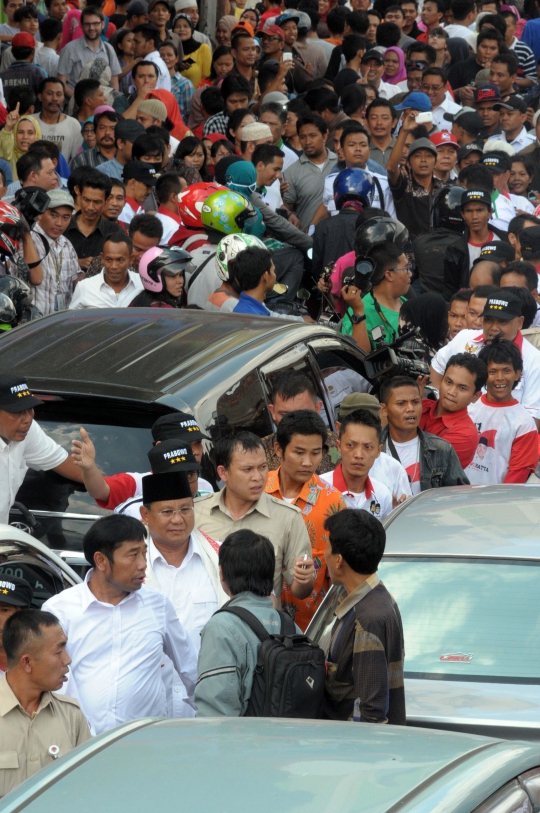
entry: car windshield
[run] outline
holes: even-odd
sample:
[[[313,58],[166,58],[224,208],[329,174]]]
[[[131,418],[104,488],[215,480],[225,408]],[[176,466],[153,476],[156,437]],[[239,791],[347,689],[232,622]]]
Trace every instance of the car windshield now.
[[[490,560],[442,559],[403,559],[388,557],[383,560],[379,569],[379,576],[396,600],[402,617],[405,641],[405,677],[474,680],[487,679],[513,682],[540,683],[540,614],[539,565],[535,563]],[[342,596],[341,591],[333,590],[309,629],[310,636],[324,644],[334,621],[334,611]]]

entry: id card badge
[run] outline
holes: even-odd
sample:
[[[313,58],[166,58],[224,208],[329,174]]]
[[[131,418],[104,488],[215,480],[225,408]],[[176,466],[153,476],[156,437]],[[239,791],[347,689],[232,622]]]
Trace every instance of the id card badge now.
[[[65,294],[61,294],[57,293],[55,297],[55,306],[54,310],[59,311],[63,310],[67,308],[66,298]]]

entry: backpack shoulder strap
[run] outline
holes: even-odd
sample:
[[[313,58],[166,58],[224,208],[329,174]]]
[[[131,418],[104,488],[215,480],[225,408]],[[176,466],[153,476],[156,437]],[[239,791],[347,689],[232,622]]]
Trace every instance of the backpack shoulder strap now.
[[[278,611],[281,619],[281,630],[280,632],[281,636],[287,636],[296,635],[296,627],[294,621],[288,613],[283,611]]]
[[[224,606],[213,615],[222,612],[226,612],[235,615],[245,622],[252,631],[262,642],[270,638],[270,635],[260,621],[256,617],[256,616],[246,609],[238,606]]]
[[[188,291],[190,290],[194,282],[200,275],[204,269],[208,264],[211,260],[215,259],[215,253],[209,257],[200,265],[199,265],[190,278],[188,282],[187,287]]]

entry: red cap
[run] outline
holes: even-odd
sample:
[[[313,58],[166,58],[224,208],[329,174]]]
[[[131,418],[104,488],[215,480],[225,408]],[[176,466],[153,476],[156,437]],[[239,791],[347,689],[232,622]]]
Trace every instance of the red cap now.
[[[445,144],[449,144],[453,146],[458,150],[459,149],[459,145],[456,138],[447,130],[443,130],[443,131],[435,133],[429,137],[430,141],[437,147]]]
[[[251,37],[255,36],[254,30],[252,25],[249,21],[245,20],[239,20],[233,27],[231,34],[232,38],[241,31],[244,30],[249,33]]]
[[[285,36],[283,30],[279,26],[272,24],[273,25],[268,25],[258,31],[257,34],[260,35],[279,36],[284,42]]]
[[[35,49],[37,45],[33,36],[27,32],[22,32],[15,35],[12,40],[12,47],[29,47]]]

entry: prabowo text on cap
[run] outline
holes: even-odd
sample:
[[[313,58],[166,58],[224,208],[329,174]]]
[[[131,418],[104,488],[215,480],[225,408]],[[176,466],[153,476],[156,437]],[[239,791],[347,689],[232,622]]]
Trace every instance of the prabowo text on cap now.
[[[488,298],[485,308],[481,315],[483,317],[492,317],[506,321],[521,317],[522,315],[522,302],[518,297],[510,293],[505,293],[503,288],[496,296]]]
[[[468,203],[476,202],[480,202],[485,204],[491,208],[492,203],[490,194],[485,190],[467,190],[462,194],[461,203],[462,208]]]
[[[184,439],[175,437],[156,444],[148,453],[148,458],[153,473],[158,473],[177,470],[189,472],[194,471],[200,472],[201,468],[197,461],[184,435]]]
[[[4,604],[16,607],[21,607],[30,608],[32,604],[33,594],[33,590],[31,586],[25,579],[10,575],[0,574],[0,605]]]
[[[190,442],[204,439],[209,440],[209,437],[203,433],[194,417],[188,413],[179,411],[177,412],[164,415],[157,419],[153,425],[151,430],[154,441],[164,441],[173,438],[182,438]]]
[[[19,413],[42,404],[41,400],[33,396],[25,379],[23,377],[6,374],[0,375],[0,409],[12,413]]]

